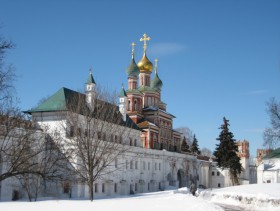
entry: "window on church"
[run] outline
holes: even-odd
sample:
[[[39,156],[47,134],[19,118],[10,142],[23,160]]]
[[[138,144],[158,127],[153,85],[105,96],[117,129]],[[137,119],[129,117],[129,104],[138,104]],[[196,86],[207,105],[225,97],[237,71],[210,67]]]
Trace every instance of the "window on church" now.
[[[114,192],[117,193],[117,183],[115,183],[114,186]]]
[[[216,175],[215,174],[214,170],[213,172],[212,170],[212,176]]]
[[[146,168],[145,161],[143,161],[143,170],[147,169]]]
[[[94,188],[95,186],[95,193],[99,192],[98,191],[98,184],[96,182]]]
[[[130,146],[132,146],[132,138],[130,138]]]
[[[105,193],[105,185],[106,184],[102,183],[102,193]]]
[[[119,160],[115,159],[115,168],[118,168],[118,161]]]
[[[150,170],[150,162],[148,162],[148,170]]]
[[[221,186],[219,182],[218,185],[219,189]]]
[[[159,163],[159,170],[161,170],[161,163]]]
[[[137,108],[137,100],[134,100],[134,109],[136,112]]]
[[[155,170],[157,170],[157,163],[155,163]]]
[[[128,169],[128,164],[129,166],[128,162],[129,163],[127,159],[126,161],[126,169]]]
[[[63,193],[69,193],[70,191],[70,183],[65,181],[63,185]]]
[[[133,169],[133,161],[131,159],[130,164],[130,169]]]
[[[135,169],[138,169],[138,161],[135,161]]]
[[[137,146],[137,139],[135,139],[134,142],[134,146]]]
[[[127,110],[130,111],[130,100],[128,100],[128,106]]]
[[[70,126],[70,129],[69,136],[72,137],[74,136],[74,126]]]
[[[220,176],[220,172],[217,172],[217,176]]]
[[[139,184],[135,183],[135,192],[139,191],[138,190],[138,185]]]

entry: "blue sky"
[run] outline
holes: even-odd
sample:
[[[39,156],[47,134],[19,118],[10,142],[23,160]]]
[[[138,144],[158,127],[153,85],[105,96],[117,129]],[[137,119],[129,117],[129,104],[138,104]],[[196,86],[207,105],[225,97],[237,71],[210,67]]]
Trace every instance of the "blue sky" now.
[[[3,36],[11,40],[16,44],[16,48],[8,53],[7,61],[15,66],[18,77],[16,84],[17,95],[21,101],[20,105],[23,111],[35,106],[41,99],[51,95],[63,86],[74,90],[82,89],[87,79],[90,67],[92,67],[95,81],[110,90],[120,90],[122,82],[127,86],[127,77],[125,71],[131,59],[131,43],[136,42],[135,56],[137,61],[142,57],[143,49],[139,39],[145,33],[151,37],[147,50],[148,58],[152,61],[158,57],[158,73],[163,82],[162,100],[167,103],[167,110],[176,116],[174,127],[188,126],[197,136],[200,148],[207,147],[214,150],[223,116],[230,120],[230,128],[236,139],[247,139],[250,143],[250,153],[256,156],[256,148],[262,148],[262,130],[269,126],[269,119],[265,109],[265,103],[272,97],[280,98],[280,0],[204,0],[164,0],[120,1],[97,0],[93,1],[53,0],[46,1],[40,0],[0,0],[0,31]]]

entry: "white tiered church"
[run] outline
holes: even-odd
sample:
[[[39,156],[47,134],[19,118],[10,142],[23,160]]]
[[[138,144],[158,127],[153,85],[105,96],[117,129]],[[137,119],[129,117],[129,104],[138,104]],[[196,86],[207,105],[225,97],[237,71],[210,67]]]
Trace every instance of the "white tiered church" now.
[[[102,196],[123,195],[164,190],[169,186],[174,186],[178,187],[189,186],[192,181],[198,185],[202,185],[208,188],[230,186],[229,175],[225,174],[220,170],[216,166],[212,161],[201,160],[195,155],[184,153],[180,150],[182,138],[180,133],[173,129],[173,115],[167,112],[167,104],[162,101],[161,94],[163,84],[158,74],[157,59],[154,67],[152,62],[147,58],[147,43],[150,39],[145,33],[140,40],[144,42],[144,51],[142,59],[136,64],[134,56],[134,42],[132,45],[132,60],[126,71],[128,79],[128,89],[122,88],[119,97],[119,110],[122,115],[123,122],[129,123],[129,135],[126,139],[133,140],[132,149],[116,160],[114,164],[117,169],[118,163],[126,164],[112,174],[105,175],[102,179],[97,180],[94,185],[95,196]],[[37,107],[28,111],[34,121],[43,129],[46,124],[55,130],[65,119],[58,119],[57,116],[63,110],[67,110],[67,103],[71,102],[70,98],[78,94],[84,96],[86,103],[95,103],[91,100],[95,97],[95,81],[91,72],[87,81],[85,93],[80,93],[66,88],[62,88]],[[81,183],[70,183],[65,189],[65,184],[58,184],[52,187],[52,191],[48,194],[58,197],[68,197],[71,190],[71,197],[87,197],[88,193],[87,186]],[[10,200],[12,193],[15,189],[24,196],[23,190],[15,180],[10,180],[7,182],[3,181],[1,185],[0,194],[0,200]],[[67,134],[67,131],[59,130],[63,134]],[[152,80],[151,77],[153,70],[155,71]],[[126,127],[124,123],[118,127]],[[70,135],[64,138],[72,138]]]

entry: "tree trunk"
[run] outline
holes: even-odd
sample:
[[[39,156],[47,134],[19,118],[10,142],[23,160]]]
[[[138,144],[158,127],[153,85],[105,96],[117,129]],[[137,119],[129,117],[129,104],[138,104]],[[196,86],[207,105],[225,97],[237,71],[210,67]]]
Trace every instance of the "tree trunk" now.
[[[92,202],[94,200],[94,196],[93,187],[93,183],[91,180],[88,185],[89,189],[89,198]]]

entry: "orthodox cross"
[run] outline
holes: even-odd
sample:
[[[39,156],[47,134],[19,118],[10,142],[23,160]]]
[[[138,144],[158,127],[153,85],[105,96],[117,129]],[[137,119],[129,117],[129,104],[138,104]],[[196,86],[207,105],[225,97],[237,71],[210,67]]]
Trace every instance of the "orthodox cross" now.
[[[143,38],[139,38],[141,39],[139,40],[144,42],[144,46],[143,46],[145,53],[146,51],[147,45],[146,41],[148,41],[152,38],[148,37],[147,36],[145,33],[143,36]]]
[[[155,72],[157,75],[158,63],[158,59],[156,57],[155,62]]]
[[[132,49],[132,56],[134,56],[134,49],[136,44],[133,42],[131,43]]]
[[[92,68],[91,66],[89,70],[91,75],[92,75]]]

